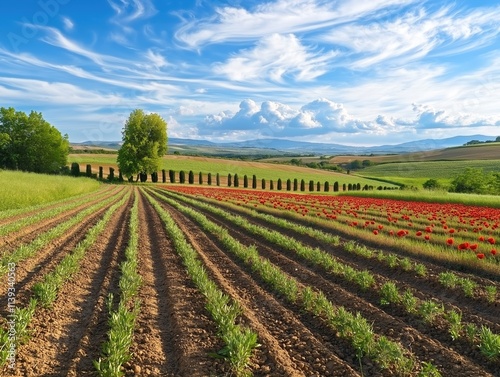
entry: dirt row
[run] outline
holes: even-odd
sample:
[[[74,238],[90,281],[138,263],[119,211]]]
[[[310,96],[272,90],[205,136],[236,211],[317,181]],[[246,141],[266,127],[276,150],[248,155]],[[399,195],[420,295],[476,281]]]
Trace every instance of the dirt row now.
[[[212,220],[225,228],[229,229],[230,233],[241,242],[248,245],[257,245],[260,254],[267,258],[303,283],[321,289],[335,305],[342,305],[352,310],[361,312],[365,318],[374,323],[374,327],[377,333],[385,335],[408,346],[419,357],[425,361],[431,361],[442,370],[457,376],[482,375],[498,375],[498,363],[487,362],[477,349],[466,342],[452,342],[445,328],[437,328],[439,337],[435,335],[437,330],[417,319],[409,317],[406,313],[391,308],[382,310],[378,302],[381,298],[369,292],[360,292],[357,288],[346,282],[327,273],[321,269],[311,266],[293,253],[275,246],[271,246],[226,220],[196,208]],[[498,321],[491,322],[480,317],[475,313],[468,315],[467,308],[461,308],[464,312],[464,318],[476,318],[476,323],[490,325],[495,331]],[[370,262],[365,260],[363,264],[354,266],[361,269],[370,268]],[[311,241],[308,237],[302,237],[294,235],[306,244]],[[330,252],[335,254],[340,248],[333,248]],[[247,215],[246,220],[250,222],[255,220]],[[341,258],[350,257],[341,254]]]
[[[134,195],[139,195],[139,242],[138,259],[143,283],[139,292],[140,311],[135,332],[131,358],[124,366],[125,376],[231,376],[227,361],[213,356],[225,346],[217,336],[217,330],[205,307],[206,300],[191,281],[158,214],[139,189],[126,185],[120,197],[132,191],[130,199],[116,211],[97,242],[86,253],[79,272],[64,285],[52,307],[48,309],[38,308],[30,326],[32,337],[28,343],[19,347],[14,373],[4,369],[0,374],[20,376],[97,376],[92,362],[102,356],[102,346],[108,330],[108,296],[113,293],[116,302],[119,295],[120,263],[124,260],[130,234],[129,228],[130,214]],[[239,321],[257,332],[260,345],[250,363],[254,376],[391,376],[390,372],[381,370],[368,359],[359,360],[352,347],[321,321],[272,291],[254,272],[231,254],[213,236],[204,232],[199,225],[160,199],[161,206],[168,211],[198,254],[210,276],[222,290],[242,306],[244,313]],[[376,304],[376,299],[343,283],[321,270],[309,265],[292,254],[274,247],[220,218],[207,214],[214,221],[228,229],[243,244],[256,244],[259,252],[303,283],[321,289],[335,305],[343,305],[350,310],[360,311],[374,326],[376,332],[403,343],[420,358],[438,365],[444,376],[497,376],[491,365],[478,363],[474,355],[462,355],[448,344],[435,339],[401,313],[381,310]],[[55,268],[64,255],[71,252],[103,215],[110,203],[35,255],[17,266],[17,289],[20,305],[28,301],[33,284]],[[33,232],[46,231],[51,227],[41,227]],[[25,242],[21,237],[14,242]]]

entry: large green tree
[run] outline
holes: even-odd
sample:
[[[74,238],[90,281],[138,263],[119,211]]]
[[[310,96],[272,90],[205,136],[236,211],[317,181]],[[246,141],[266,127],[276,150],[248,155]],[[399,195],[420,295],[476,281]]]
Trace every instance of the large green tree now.
[[[2,108],[0,110],[0,167],[11,169],[35,172],[40,173],[55,173],[67,164],[67,158],[69,151],[69,143],[67,135],[63,136],[57,129],[44,120],[41,113],[32,111],[29,115],[21,111],[17,111],[13,108]]]
[[[117,163],[123,176],[132,177],[137,174],[137,180],[140,174],[145,175],[156,172],[160,169],[161,159],[167,150],[167,123],[162,117],[155,113],[145,114],[143,110],[135,109],[130,115],[126,122],[122,133],[123,137],[123,143],[118,153]]]

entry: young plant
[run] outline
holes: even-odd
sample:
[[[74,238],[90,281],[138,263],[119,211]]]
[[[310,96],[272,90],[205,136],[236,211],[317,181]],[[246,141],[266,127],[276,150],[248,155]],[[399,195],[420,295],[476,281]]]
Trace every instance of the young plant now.
[[[445,314],[445,318],[449,323],[449,332],[453,341],[459,338],[462,330],[463,330],[463,325],[461,322],[462,318],[462,314],[454,310],[450,310]]]
[[[497,287],[495,286],[486,286],[485,289],[487,296],[487,300],[489,303],[493,303],[496,301],[497,293]]]
[[[381,298],[381,305],[388,305],[392,303],[398,303],[401,301],[401,297],[398,290],[397,286],[392,282],[387,282],[382,285],[380,292]]]
[[[434,321],[436,317],[444,312],[444,308],[442,304],[440,305],[436,302],[432,300],[428,300],[421,302],[418,312],[421,315],[425,322],[430,323]]]
[[[482,326],[479,332],[479,339],[480,343],[479,347],[482,354],[487,358],[491,360],[497,360],[500,356],[500,335],[493,333],[487,326]]]

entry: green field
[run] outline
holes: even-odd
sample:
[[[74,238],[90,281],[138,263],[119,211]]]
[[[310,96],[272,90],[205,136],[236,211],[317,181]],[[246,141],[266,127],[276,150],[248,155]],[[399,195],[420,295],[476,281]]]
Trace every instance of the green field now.
[[[434,161],[414,162],[386,163],[368,167],[357,172],[360,176],[379,178],[414,186],[421,187],[423,183],[429,179],[436,179],[444,186],[448,185],[454,177],[461,173],[467,168],[481,168],[485,172],[500,172],[500,159],[494,160],[480,160],[458,161]]]
[[[0,211],[27,207],[50,202],[74,196],[93,191],[98,189],[100,185],[98,181],[86,178],[77,178],[65,176],[57,176],[11,171],[0,171],[0,185],[2,188],[0,191]]]
[[[287,179],[303,179],[308,183],[311,179],[315,182],[319,181],[323,184],[326,180],[332,184],[337,181],[341,184],[355,184],[360,183],[362,187],[366,184],[371,185],[376,187],[380,185],[394,186],[390,184],[382,184],[376,181],[352,175],[344,174],[323,170],[280,164],[276,164],[257,162],[205,157],[175,156],[164,156],[162,163],[162,169],[176,171],[178,180],[178,172],[182,170],[187,173],[191,170],[196,174],[195,182],[198,183],[198,173],[202,172],[204,176],[204,180],[206,183],[206,175],[211,172],[214,182],[216,173],[219,173],[221,177],[221,182],[225,182],[228,174],[238,174],[242,182],[244,174],[250,179],[255,174],[259,180],[262,179],[277,181],[280,177],[285,185]],[[92,165],[93,171],[96,172],[99,166],[103,166],[105,175],[107,175],[107,168],[112,167],[117,168],[115,155],[73,154],[69,156],[69,163],[76,162],[80,164],[80,170],[84,171],[87,164]]]

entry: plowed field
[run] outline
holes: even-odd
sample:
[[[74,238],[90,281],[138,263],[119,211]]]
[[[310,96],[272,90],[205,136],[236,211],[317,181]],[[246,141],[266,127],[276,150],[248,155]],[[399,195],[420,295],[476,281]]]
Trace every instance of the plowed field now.
[[[491,272],[486,276],[479,276],[435,263],[427,257],[404,254],[411,262],[423,265],[429,273],[423,278],[414,272],[388,266],[379,260],[348,252],[344,246],[350,241],[363,242],[328,227],[321,231],[340,237],[340,244],[334,244],[250,215],[246,210],[197,196],[184,195],[153,186],[142,188],[104,185],[98,192],[76,200],[71,208],[17,229],[15,224],[35,215],[32,211],[1,219],[0,228],[9,226],[16,230],[0,236],[0,265],[15,267],[15,309],[25,308],[36,294],[33,288],[85,239],[91,230],[113,205],[119,203],[96,240],[87,248],[76,272],[59,287],[55,301],[47,307],[38,303],[28,326],[29,337],[15,342],[15,357],[4,364],[0,374],[16,376],[98,376],[94,362],[104,357],[103,348],[109,329],[109,308],[120,294],[121,263],[126,259],[125,251],[130,241],[131,210],[134,199],[138,197],[138,271],[143,281],[135,298],[140,304],[128,358],[120,368],[125,376],[228,376],[237,374],[224,354],[225,344],[206,304],[206,299],[191,277],[162,217],[160,209],[171,217],[216,286],[241,308],[237,323],[257,333],[259,347],[253,349],[246,371],[256,376],[432,376],[433,369],[445,377],[500,376],[500,358],[485,356],[481,328],[489,328],[493,335],[500,334],[500,303],[497,295],[492,301],[481,295],[466,296],[458,288],[446,288],[437,283],[437,275],[449,270],[464,278],[469,277],[480,286],[500,287],[500,277]],[[393,358],[385,365],[382,358],[360,349],[353,340],[358,335],[334,326],[325,312],[308,307],[305,296],[309,288],[324,295],[334,309],[341,308],[366,320],[371,327],[375,340],[385,339],[397,345],[410,363],[402,369]],[[367,290],[298,253],[292,247],[267,240],[225,214],[238,215],[248,224],[280,234],[297,241],[306,248],[316,249],[354,270],[369,271],[375,280]],[[297,284],[298,292],[294,300],[279,290],[256,267],[255,263],[235,253],[228,242],[255,250],[261,260],[279,269]],[[430,321],[423,318],[418,309],[407,311],[401,301],[389,304],[381,302],[381,288],[388,282],[396,285],[400,293],[409,292],[421,303],[433,301],[444,310]],[[6,270],[0,270],[2,328],[8,329],[9,312],[7,302],[7,294],[10,284]],[[38,239],[86,210],[90,213],[48,241],[32,246]],[[461,315],[457,332],[451,337],[447,313],[453,310]],[[223,228],[229,234],[225,239],[200,222],[200,216],[217,229]],[[288,221],[308,227],[321,228],[305,218]],[[45,206],[41,211],[54,211],[63,204]],[[23,245],[35,251],[22,254]],[[393,245],[390,252],[398,253],[397,247]]]

